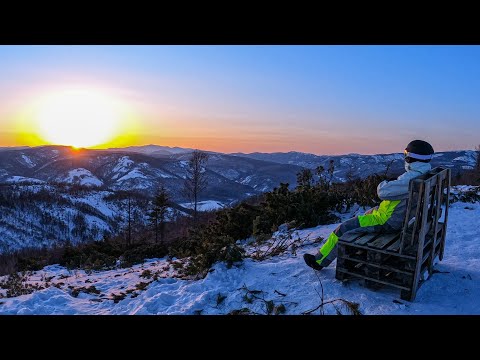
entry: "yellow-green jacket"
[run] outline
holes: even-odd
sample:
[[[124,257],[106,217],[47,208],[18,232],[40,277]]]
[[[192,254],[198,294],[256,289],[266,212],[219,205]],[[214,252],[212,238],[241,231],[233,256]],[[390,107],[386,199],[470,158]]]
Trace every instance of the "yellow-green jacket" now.
[[[399,176],[396,180],[390,181],[382,181],[377,187],[377,192],[378,196],[382,201],[379,206],[372,209],[365,214],[358,217],[361,227],[380,225],[386,224],[390,226],[394,229],[401,229],[405,215],[409,189],[409,184],[410,180],[431,170],[431,164],[421,162],[405,163],[406,172]]]

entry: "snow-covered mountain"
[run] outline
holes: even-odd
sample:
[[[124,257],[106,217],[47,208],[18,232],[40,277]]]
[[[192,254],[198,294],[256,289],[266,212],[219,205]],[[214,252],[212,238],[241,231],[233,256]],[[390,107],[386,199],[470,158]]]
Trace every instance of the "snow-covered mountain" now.
[[[367,155],[356,154],[338,155],[317,155],[298,152],[276,153],[262,153],[257,152],[248,154],[240,153],[230,154],[232,155],[244,157],[283,164],[297,165],[305,168],[314,169],[319,166],[323,166],[327,170],[331,159],[334,161],[335,171],[334,176],[334,180],[341,181],[345,181],[349,176],[363,178],[374,173],[383,174],[389,165],[389,175],[397,174],[404,171],[404,158],[402,153]],[[453,175],[464,170],[473,168],[476,162],[476,151],[470,150],[439,152],[435,154],[433,160],[431,161],[432,167],[441,166],[451,167]]]
[[[104,190],[134,190],[151,193],[159,184],[163,184],[175,201],[182,201],[182,189],[191,152],[189,149],[171,148],[171,153],[167,156],[159,156],[157,146],[137,147],[124,150],[75,150],[68,147],[56,146],[45,146],[33,148],[0,151],[0,184],[18,182],[27,183],[72,184],[98,187]],[[233,156],[212,152],[207,165],[208,188],[201,194],[203,200],[217,200],[223,202],[235,201],[251,195],[270,190],[281,182],[295,183],[297,173],[302,168],[295,165],[286,165]]]
[[[48,146],[0,151],[0,183],[8,183],[21,182],[77,184],[112,190],[136,190],[150,192],[160,183],[168,189],[175,200],[182,201],[181,189],[185,178],[187,165],[192,149],[176,148],[148,145],[148,146],[103,150],[74,150],[68,147],[56,146]],[[335,167],[334,181],[344,181],[351,177],[363,178],[374,173],[385,173],[388,165],[390,175],[403,172],[404,164],[402,154],[359,155],[353,154],[338,156],[321,156],[296,152],[279,153],[226,154],[211,152],[207,165],[208,186],[201,200],[216,200],[226,202],[242,199],[250,195],[271,190],[282,182],[295,186],[297,173],[304,168],[314,169],[320,165],[327,169],[332,159]],[[475,166],[476,152],[471,150],[436,153],[432,163],[433,167],[440,165],[452,168],[452,175]],[[164,150],[169,152],[160,154]]]
[[[8,298],[0,298],[0,314],[232,314],[320,314],[349,313],[342,299],[359,304],[358,310],[365,315],[388,315],[449,314],[480,315],[480,229],[477,222],[480,217],[480,203],[455,202],[450,206],[443,262],[436,261],[434,274],[420,288],[413,303],[399,299],[399,291],[388,287],[373,291],[362,286],[357,279],[344,283],[335,279],[335,261],[320,272],[316,272],[305,265],[302,258],[304,253],[314,253],[337,224],[325,225],[292,233],[294,239],[301,239],[300,247],[261,261],[248,257],[240,264],[229,269],[222,263],[217,263],[203,280],[182,279],[177,270],[182,261],[168,258],[150,259],[134,267],[103,271],[68,270],[58,265],[48,266],[42,270],[29,273],[20,281],[38,289],[29,294]],[[458,187],[452,193],[464,192],[469,187]],[[322,293],[326,304],[320,307]],[[7,289],[0,289],[0,294],[6,295]],[[244,246],[248,251],[249,246],[245,241]],[[0,284],[7,278],[0,277]],[[276,233],[277,239],[282,234]]]

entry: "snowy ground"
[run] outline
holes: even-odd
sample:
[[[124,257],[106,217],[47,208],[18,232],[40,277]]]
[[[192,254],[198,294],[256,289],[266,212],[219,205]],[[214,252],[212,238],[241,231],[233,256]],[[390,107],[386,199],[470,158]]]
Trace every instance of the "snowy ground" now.
[[[200,211],[209,211],[223,208],[226,206],[222,203],[218,201],[212,200],[208,200],[206,201],[199,201],[197,204],[197,210]],[[185,203],[178,204],[183,207],[193,209],[193,204],[189,202]]]
[[[211,272],[202,280],[187,280],[176,277],[175,261],[164,259],[153,259],[131,268],[99,272],[70,271],[58,266],[50,266],[41,271],[31,274],[28,281],[32,284],[37,283],[43,287],[48,279],[49,287],[30,294],[11,298],[0,298],[0,314],[225,314],[244,308],[256,313],[265,314],[268,301],[276,310],[283,303],[287,314],[301,314],[317,307],[320,303],[321,281],[325,301],[339,298],[359,303],[361,314],[480,314],[480,229],[478,225],[480,217],[480,204],[456,202],[450,208],[444,260],[436,265],[437,271],[419,290],[413,303],[401,300],[397,290],[385,288],[375,291],[363,288],[357,280],[343,283],[335,279],[335,263],[320,272],[315,272],[304,264],[302,256],[305,252],[312,253],[320,246],[314,241],[321,237],[325,238],[336,224],[301,230],[298,235],[304,244],[296,250],[296,256],[292,251],[261,261],[248,258],[240,266],[229,269],[222,263],[216,264]],[[331,305],[325,305],[324,314],[335,314],[337,310]],[[341,311],[346,313],[339,302],[335,302]],[[311,314],[320,314],[319,309]]]

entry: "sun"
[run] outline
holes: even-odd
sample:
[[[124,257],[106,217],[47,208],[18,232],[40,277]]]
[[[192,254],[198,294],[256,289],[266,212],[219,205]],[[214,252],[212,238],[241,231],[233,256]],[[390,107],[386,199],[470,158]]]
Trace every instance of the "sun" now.
[[[67,89],[45,95],[38,103],[35,119],[37,124],[38,135],[49,143],[57,145],[66,145],[76,147],[91,147],[106,143],[116,136],[119,130],[121,118],[121,113],[118,101],[104,93],[96,90],[82,89]]]

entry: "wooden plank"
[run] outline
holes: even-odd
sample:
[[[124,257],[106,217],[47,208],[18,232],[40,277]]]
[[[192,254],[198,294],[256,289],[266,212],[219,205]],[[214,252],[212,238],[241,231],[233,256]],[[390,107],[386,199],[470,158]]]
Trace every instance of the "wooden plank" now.
[[[412,181],[410,181],[409,186],[409,196],[407,202],[407,207],[404,221],[403,226],[402,234],[400,238],[399,249],[400,249],[400,253],[402,253],[403,246],[406,236],[409,224],[410,215],[412,207],[413,197],[413,186]]]
[[[438,180],[438,176],[436,175],[435,175],[431,177],[430,178],[425,180],[425,184],[428,183],[429,183],[429,184],[432,189],[437,184]]]
[[[337,270],[339,268],[344,267],[345,249],[344,245],[340,243],[340,240],[339,243],[337,245],[337,261],[336,266]],[[338,278],[341,280],[344,278]]]
[[[424,200],[424,196],[425,190],[424,184],[423,182],[419,184],[419,187],[418,198],[415,217],[415,221],[413,225],[412,234],[409,245],[413,245],[414,239],[419,227],[421,220],[422,217],[423,219],[422,213]]]
[[[427,221],[425,227],[425,232],[427,233],[431,233],[431,230],[433,226],[431,225],[435,224],[432,222],[434,221],[427,218]]]
[[[348,242],[346,243],[352,242],[357,239],[361,236],[362,236],[368,233],[364,232],[365,233],[358,233],[352,232],[348,233],[348,232],[344,234],[339,238],[339,241]]]
[[[446,169],[441,169],[439,173],[438,172],[438,177],[441,184],[444,180],[445,180],[447,176],[447,172]]]
[[[399,238],[399,239],[389,246],[386,250],[389,251],[398,252],[400,248],[401,238]]]
[[[427,216],[422,216],[419,233],[417,249],[416,262],[416,268],[413,276],[412,289],[411,287],[412,299],[415,298],[419,280],[421,267],[422,264],[420,260],[423,256],[423,250],[425,237],[427,229],[426,228],[427,220]],[[423,199],[424,199],[423,204],[422,210],[423,214],[426,214],[428,210],[428,199],[430,192],[430,183],[426,183],[424,190]]]
[[[406,237],[408,233],[406,230],[404,233],[405,239],[402,239],[402,246],[400,250],[401,254],[404,250],[404,247],[407,246],[412,245],[417,230],[418,224],[420,217],[422,206],[424,186],[423,187],[423,182],[420,182],[419,186],[418,197],[417,201],[415,217],[415,221],[413,225],[410,241],[407,243],[408,238],[406,238]],[[415,184],[415,180],[413,180],[414,185]]]
[[[437,244],[437,233],[439,229],[439,222],[441,206],[441,181],[438,181],[435,190],[436,206],[434,218],[434,228],[432,240],[432,250],[430,255],[429,266],[428,270],[430,275],[432,275],[434,263],[436,246]]]
[[[439,258],[440,261],[443,260],[443,257],[445,245],[445,239],[447,227],[448,214],[449,202],[450,189],[451,177],[451,169],[447,168],[449,169],[446,169],[447,173],[445,181],[445,185],[447,189],[447,193],[445,196],[442,189],[442,196],[445,200],[445,208],[444,227],[443,232],[441,240],[441,246]]]
[[[374,241],[369,243],[368,246],[372,247],[373,248],[383,249],[384,248],[388,245],[395,239],[399,237],[401,233],[399,231],[398,233],[394,233],[384,234],[380,236],[375,240]]]
[[[365,266],[363,263],[362,265],[364,265],[359,268],[363,268],[363,274],[368,277],[380,280],[381,276],[381,273],[379,268],[374,266]],[[381,254],[378,253],[374,251],[368,251],[366,255],[367,255],[367,263],[370,264],[379,264],[381,260]],[[365,283],[366,286],[370,288],[374,289],[378,283],[373,283],[367,280]]]
[[[382,280],[376,279],[360,274],[351,272],[345,269],[338,269],[338,271],[352,276],[362,278],[368,280],[369,280],[391,286],[401,289],[406,290],[410,290],[410,288],[400,285],[394,283],[388,282]]]
[[[381,269],[392,271],[400,273],[407,275],[413,275],[413,271],[403,270],[401,270],[392,266],[387,265],[383,264],[377,264],[366,261],[361,259],[353,258],[348,256],[344,256],[343,259],[358,262],[367,265],[377,267]],[[346,268],[346,266],[342,266],[341,268]]]
[[[414,256],[392,252],[381,249],[376,249],[374,250],[366,245],[360,245],[353,243],[349,243],[351,244],[343,244],[346,246],[365,250],[369,251],[373,251],[402,258],[407,259],[415,259],[415,256]]]
[[[435,227],[430,228],[430,231],[426,234],[424,246],[425,247],[428,243],[434,236],[436,234],[438,238],[438,234],[439,232],[440,234],[443,229],[443,223],[439,222],[438,221],[437,226],[436,230]]]
[[[367,233],[367,234],[361,237],[354,241],[355,244],[360,245],[365,245],[370,241],[380,235],[379,233]]]
[[[431,254],[435,255],[434,256],[434,259],[438,254],[439,253],[435,251],[435,249],[431,248],[433,249],[429,249],[423,256],[422,260],[422,264],[424,264],[426,260],[430,258]]]

